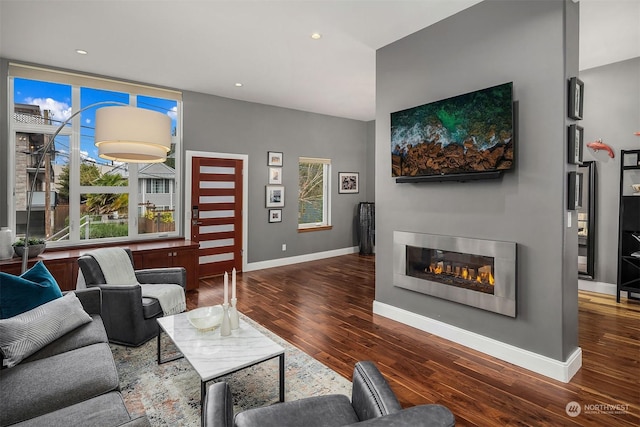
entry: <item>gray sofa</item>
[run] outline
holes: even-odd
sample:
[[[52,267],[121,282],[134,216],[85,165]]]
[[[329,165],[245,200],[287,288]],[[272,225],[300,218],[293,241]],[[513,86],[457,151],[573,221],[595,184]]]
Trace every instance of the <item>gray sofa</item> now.
[[[132,419],[126,408],[119,390],[119,377],[101,318],[101,290],[94,288],[75,292],[86,312],[92,317],[91,321],[73,330],[37,351],[14,367],[0,370],[0,426],[68,426],[75,425],[100,427],[121,425],[134,426],[150,426],[146,416]]]
[[[331,395],[307,398],[244,411],[234,416],[231,390],[226,382],[212,383],[208,388],[203,409],[203,426],[210,427],[299,427],[377,426],[396,427],[400,426],[417,427],[449,427],[455,425],[455,419],[452,413],[443,405],[427,404],[403,409],[384,377],[372,362],[366,361],[355,364],[351,400],[344,395]]]

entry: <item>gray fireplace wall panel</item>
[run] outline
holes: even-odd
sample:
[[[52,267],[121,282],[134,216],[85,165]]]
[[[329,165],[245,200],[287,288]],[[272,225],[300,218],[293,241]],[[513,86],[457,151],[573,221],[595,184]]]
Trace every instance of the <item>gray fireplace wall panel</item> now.
[[[577,75],[577,64],[566,53],[578,49],[577,38],[566,37],[565,31],[577,32],[577,4],[570,2],[515,2],[485,1],[377,51],[376,174],[376,301],[447,323],[563,362],[577,347],[577,270],[573,261],[577,258],[576,215],[566,211],[566,176],[571,167],[566,160],[567,75]],[[397,184],[391,176],[390,135],[390,113],[513,80],[518,113],[515,169],[500,180],[409,184]],[[517,242],[517,317],[512,318],[393,286],[393,231],[413,232]]]

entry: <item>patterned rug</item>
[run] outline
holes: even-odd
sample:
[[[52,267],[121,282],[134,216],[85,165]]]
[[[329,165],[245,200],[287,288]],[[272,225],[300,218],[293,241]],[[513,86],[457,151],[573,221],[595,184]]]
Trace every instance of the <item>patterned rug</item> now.
[[[146,414],[153,426],[200,426],[200,381],[199,377],[184,358],[158,365],[156,359],[157,341],[154,339],[137,348],[131,348],[111,344],[120,379],[121,391],[128,409],[132,416]],[[305,397],[335,393],[351,396],[351,384],[348,380],[251,320],[243,318],[285,349],[285,400],[290,401]],[[279,374],[278,359],[276,358],[216,380],[229,382],[233,395],[235,413],[243,410],[272,404],[278,402],[278,384]],[[171,357],[172,345],[166,334],[162,334],[163,357]]]

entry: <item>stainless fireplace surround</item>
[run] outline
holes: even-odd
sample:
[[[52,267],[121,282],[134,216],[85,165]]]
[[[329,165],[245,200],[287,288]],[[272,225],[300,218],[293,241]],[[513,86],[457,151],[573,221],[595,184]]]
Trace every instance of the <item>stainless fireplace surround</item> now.
[[[393,280],[394,286],[457,302],[512,317],[516,317],[516,243],[417,233],[394,231],[393,246]],[[407,246],[435,249],[492,257],[494,258],[495,278],[494,295],[410,276],[406,275],[407,265]]]

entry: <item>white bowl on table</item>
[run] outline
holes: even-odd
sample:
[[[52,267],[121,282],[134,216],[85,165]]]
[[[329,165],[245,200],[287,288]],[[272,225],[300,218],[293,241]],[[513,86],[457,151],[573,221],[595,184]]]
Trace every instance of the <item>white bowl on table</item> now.
[[[187,312],[187,318],[192,326],[201,331],[209,331],[214,330],[221,325],[223,314],[223,309],[221,305],[216,305],[214,306],[198,308]]]

